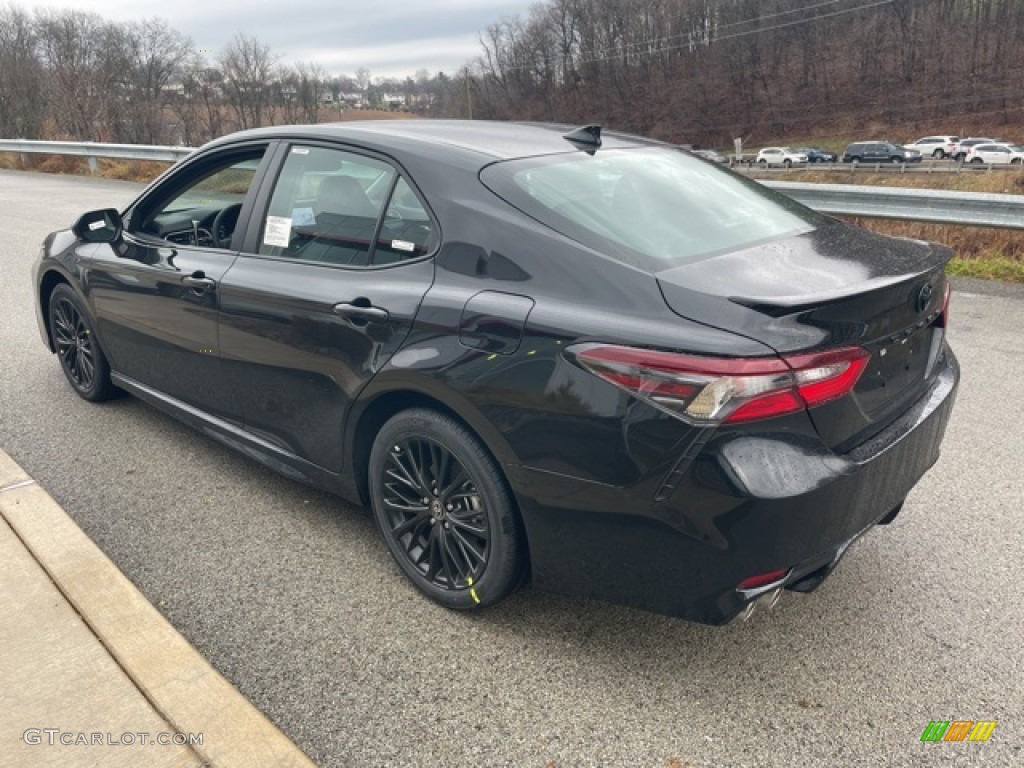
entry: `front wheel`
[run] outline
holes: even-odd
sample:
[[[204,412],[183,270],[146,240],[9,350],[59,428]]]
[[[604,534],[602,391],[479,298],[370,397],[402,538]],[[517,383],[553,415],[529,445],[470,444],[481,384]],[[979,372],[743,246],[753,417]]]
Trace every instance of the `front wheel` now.
[[[98,343],[92,323],[81,301],[73,290],[65,282],[56,286],[50,296],[48,311],[50,332],[64,374],[76,393],[84,399],[94,402],[105,401],[115,394],[116,390],[111,381],[109,365]]]
[[[899,164],[905,161],[904,160],[903,158],[897,156],[893,156],[892,158],[891,156],[891,163],[895,164]]]
[[[983,162],[984,162],[982,158],[976,157],[977,158],[973,158],[971,162],[974,164],[979,165],[983,164]]]
[[[474,610],[496,603],[514,591],[523,572],[525,545],[513,498],[498,467],[477,437],[448,415],[427,409],[412,409],[398,413],[381,428],[372,447],[369,464],[369,486],[374,517],[397,564],[419,590],[438,603],[457,610]]]
[[[788,169],[792,167],[792,161],[788,159],[785,159],[783,163],[784,167]]]

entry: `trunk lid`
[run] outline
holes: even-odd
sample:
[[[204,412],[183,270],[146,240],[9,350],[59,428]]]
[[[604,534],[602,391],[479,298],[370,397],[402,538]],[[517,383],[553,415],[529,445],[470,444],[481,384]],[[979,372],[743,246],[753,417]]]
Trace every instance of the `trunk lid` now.
[[[679,315],[755,339],[783,354],[845,346],[863,346],[871,355],[869,363],[851,395],[815,408],[810,413],[818,432],[829,446],[842,453],[879,432],[925,392],[936,370],[944,333],[940,318],[946,284],[944,266],[953,253],[946,247],[917,241],[886,237],[830,219],[813,231],[700,260],[656,275],[666,302]]]

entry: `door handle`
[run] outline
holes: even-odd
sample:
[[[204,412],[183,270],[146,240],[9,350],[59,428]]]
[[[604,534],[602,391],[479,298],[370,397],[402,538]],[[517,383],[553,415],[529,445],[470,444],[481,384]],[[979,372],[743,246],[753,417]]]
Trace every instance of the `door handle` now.
[[[367,299],[359,298],[350,303],[340,303],[334,306],[333,310],[336,314],[353,320],[357,320],[365,322],[371,321],[380,322],[386,322],[390,316],[388,310],[378,307],[372,306]]]
[[[198,271],[190,275],[182,278],[182,283],[200,292],[214,289],[217,282],[210,278],[206,277],[202,271]]]

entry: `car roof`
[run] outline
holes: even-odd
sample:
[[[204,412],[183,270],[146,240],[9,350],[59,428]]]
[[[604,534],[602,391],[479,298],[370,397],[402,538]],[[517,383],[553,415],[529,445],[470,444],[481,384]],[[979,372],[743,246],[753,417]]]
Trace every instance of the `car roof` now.
[[[396,120],[358,121],[309,125],[278,126],[248,130],[226,136],[207,145],[212,146],[256,138],[313,139],[352,142],[385,151],[392,149],[456,155],[474,159],[482,165],[497,160],[579,151],[577,147],[564,138],[565,134],[580,127],[560,124],[459,120],[400,119]],[[640,146],[654,146],[667,147],[672,145],[614,131],[601,131],[602,149],[633,148]]]

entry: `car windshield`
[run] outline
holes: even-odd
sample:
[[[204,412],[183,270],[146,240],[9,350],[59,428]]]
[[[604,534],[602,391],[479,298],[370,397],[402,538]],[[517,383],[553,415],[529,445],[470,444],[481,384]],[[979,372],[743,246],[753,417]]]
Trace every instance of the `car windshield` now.
[[[556,231],[616,259],[653,272],[687,264],[721,252],[740,249],[764,241],[810,231],[823,221],[823,217],[785,196],[727,170],[703,162],[683,152],[665,148],[645,148],[559,154],[500,162],[483,169],[481,181],[507,202]]]

